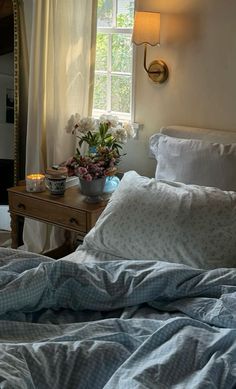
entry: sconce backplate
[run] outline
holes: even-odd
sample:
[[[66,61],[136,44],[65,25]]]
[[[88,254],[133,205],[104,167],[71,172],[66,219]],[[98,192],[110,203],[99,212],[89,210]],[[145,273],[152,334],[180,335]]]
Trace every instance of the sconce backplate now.
[[[161,60],[154,60],[154,61],[150,63],[148,70],[148,75],[151,80],[156,83],[164,83],[168,78],[169,73],[168,68],[165,62]]]

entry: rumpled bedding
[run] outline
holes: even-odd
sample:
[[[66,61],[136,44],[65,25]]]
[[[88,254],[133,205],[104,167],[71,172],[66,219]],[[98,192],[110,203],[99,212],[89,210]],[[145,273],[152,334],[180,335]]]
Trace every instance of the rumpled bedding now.
[[[97,263],[75,263],[61,260],[57,261],[44,257],[12,250],[0,249],[0,388],[29,389],[65,388],[100,389],[159,388],[164,389],[175,388],[228,389],[236,387],[236,269],[199,270],[187,266],[158,261],[112,261]]]

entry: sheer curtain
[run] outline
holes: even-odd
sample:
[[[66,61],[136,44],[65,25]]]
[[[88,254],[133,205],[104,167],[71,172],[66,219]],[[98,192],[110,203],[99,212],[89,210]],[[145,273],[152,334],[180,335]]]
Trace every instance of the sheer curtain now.
[[[34,0],[33,5],[32,30],[31,38],[29,68],[29,85],[26,153],[26,174],[43,171],[54,163],[59,163],[65,160],[74,153],[75,139],[65,131],[65,127],[71,114],[77,112],[85,116],[91,114],[95,52],[96,28],[96,15],[97,1],[91,0]],[[62,239],[63,232],[48,225],[27,219],[24,228],[24,248],[31,251],[40,252],[54,248]]]

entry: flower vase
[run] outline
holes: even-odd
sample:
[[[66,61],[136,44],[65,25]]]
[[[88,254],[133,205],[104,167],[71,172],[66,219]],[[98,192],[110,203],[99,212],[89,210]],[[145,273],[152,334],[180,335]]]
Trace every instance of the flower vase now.
[[[106,176],[100,178],[94,179],[90,181],[79,178],[80,184],[81,193],[85,196],[85,201],[89,203],[95,203],[99,202],[103,200],[102,196],[106,180]]]

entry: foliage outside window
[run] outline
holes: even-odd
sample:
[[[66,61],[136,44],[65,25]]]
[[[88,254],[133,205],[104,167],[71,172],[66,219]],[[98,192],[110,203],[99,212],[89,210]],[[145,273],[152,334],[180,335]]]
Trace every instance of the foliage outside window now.
[[[133,24],[134,4],[134,0],[98,0],[97,21],[96,65],[95,68],[95,83],[94,92],[93,115],[98,116],[105,112],[115,114],[121,119],[131,119],[132,89],[132,73],[133,53],[131,41],[131,37]]]

